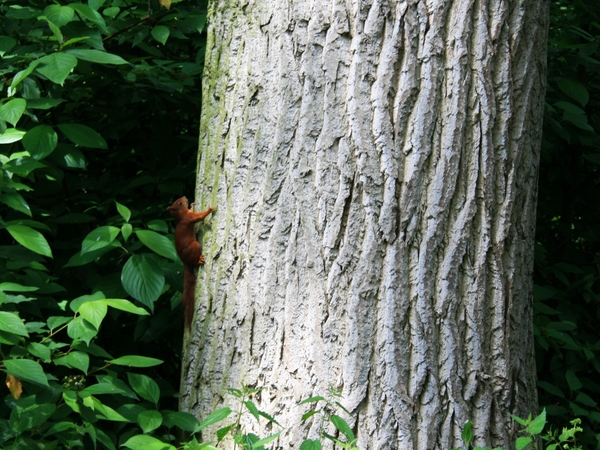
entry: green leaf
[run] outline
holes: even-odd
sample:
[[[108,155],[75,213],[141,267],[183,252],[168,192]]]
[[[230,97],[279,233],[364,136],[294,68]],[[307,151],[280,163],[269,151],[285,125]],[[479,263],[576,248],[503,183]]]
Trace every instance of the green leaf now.
[[[87,235],[82,244],[81,255],[82,256],[86,253],[106,247],[116,239],[120,230],[118,228],[111,226],[103,226],[94,230]]]
[[[128,355],[115,359],[107,361],[112,364],[133,367],[150,367],[162,364],[164,361],[154,358],[147,357],[135,355]]]
[[[516,439],[516,441],[515,446],[517,450],[522,450],[526,447],[532,442],[532,438],[530,437],[520,437]]]
[[[76,351],[71,351],[66,355],[62,357],[54,359],[54,364],[58,365],[62,365],[80,370],[86,375],[89,368],[89,356],[87,353]]]
[[[252,449],[260,448],[261,447],[268,443],[273,441],[278,438],[281,433],[282,432],[278,432],[276,433],[259,440],[253,444],[252,445]]]
[[[44,8],[44,15],[52,22],[57,26],[60,27],[70,22],[74,17],[74,10],[68,6],[51,5]]]
[[[13,128],[11,128],[6,130],[3,134],[0,134],[0,144],[9,144],[21,140],[24,135],[25,135],[25,131],[18,130]]]
[[[300,450],[321,450],[322,448],[321,443],[319,440],[315,440],[307,439],[300,446]]]
[[[143,433],[148,433],[158,428],[162,423],[162,416],[159,411],[153,410],[146,410],[138,415],[137,422],[141,426]]]
[[[573,79],[562,78],[557,81],[557,83],[560,89],[567,95],[576,101],[583,106],[586,106],[589,100],[589,92],[582,83]]]
[[[569,369],[565,372],[565,377],[570,389],[573,391],[576,391],[582,388],[583,385],[579,379],[573,371]]]
[[[47,387],[48,387],[48,381],[40,364],[28,359],[9,359],[3,361],[5,369],[8,373],[22,380]]]
[[[137,435],[128,439],[125,443],[121,444],[122,447],[126,447],[133,450],[177,450],[174,446],[165,443],[151,436],[147,435]]]
[[[75,11],[79,12],[82,16],[98,26],[103,33],[108,33],[105,22],[101,15],[97,11],[93,10],[90,6],[84,4],[76,3],[69,4]]]
[[[466,448],[469,448],[473,438],[472,426],[472,422],[471,421],[467,421],[464,426],[462,431],[461,434],[462,439]]]
[[[38,287],[28,286],[24,286],[20,284],[12,282],[4,282],[0,283],[0,292],[6,292],[4,291],[15,292],[30,292],[35,291],[39,289]]]
[[[77,64],[77,58],[71,55],[64,53],[54,53],[38,59],[39,64],[36,68],[37,72],[43,75],[51,81],[62,86],[65,80]]]
[[[537,435],[541,433],[546,423],[546,411],[545,409],[535,418],[529,424],[526,429],[527,433],[533,435]]]
[[[150,315],[145,309],[136,306],[128,300],[123,299],[104,299],[100,301],[114,308],[134,314],[141,315]]]
[[[27,330],[23,322],[18,315],[12,312],[4,311],[0,311],[0,330],[2,330],[20,336],[29,337]]]
[[[31,62],[27,68],[21,71],[17,72],[13,78],[10,88],[11,90],[15,91],[17,86],[26,78],[31,74],[40,63],[40,59]]]
[[[27,226],[19,225],[8,225],[7,229],[14,239],[26,248],[44,256],[52,257],[52,252],[45,238],[38,232]]]
[[[170,31],[168,27],[160,25],[159,25],[152,28],[151,33],[152,37],[157,41],[164,45],[165,45],[168,38],[170,34]]]
[[[31,217],[31,211],[29,206],[21,194],[17,193],[5,193],[0,196],[0,202],[1,202],[16,210],[21,212]]]
[[[0,57],[4,56],[4,54],[10,51],[17,43],[17,42],[14,38],[7,36],[0,36]]]
[[[137,236],[143,244],[161,256],[168,258],[174,261],[179,260],[174,245],[169,239],[162,235],[150,230],[139,230],[135,232]]]
[[[57,134],[52,127],[45,125],[40,125],[29,130],[23,137],[23,145],[25,148],[35,160],[41,160],[53,152],[57,146],[58,140]]]
[[[58,127],[65,135],[70,140],[77,145],[89,148],[108,149],[108,145],[102,136],[94,130],[86,125],[69,123],[71,124],[59,124]]]
[[[152,311],[154,306],[154,301],[156,301],[161,293],[165,282],[165,278],[160,269],[154,260],[144,255],[133,255],[124,265],[121,276],[123,287],[127,293],[144,304]]]
[[[169,427],[176,426],[185,431],[193,432],[199,424],[195,416],[191,414],[186,412],[179,411],[177,412],[172,412],[166,415],[164,422],[165,426]]]
[[[45,97],[47,98],[27,99],[27,107],[31,109],[36,109],[47,110],[64,102],[64,99],[55,99]]]
[[[43,344],[32,342],[27,347],[28,352],[33,355],[41,359],[45,362],[50,362],[51,356],[51,352],[49,348]]]
[[[198,427],[197,431],[200,431],[205,428],[221,421],[228,417],[232,412],[229,407],[225,407],[215,411],[203,420]]]
[[[125,222],[129,222],[129,220],[131,217],[131,213],[130,209],[123,205],[118,202],[115,201],[116,206],[119,213],[123,218]]]
[[[146,400],[150,401],[156,405],[160,398],[160,390],[157,383],[151,378],[145,375],[140,374],[136,374],[128,372],[127,375],[129,383],[134,391]]]
[[[120,8],[116,6],[114,7],[109,7],[104,9],[102,13],[104,15],[108,17],[110,17],[114,19],[120,12]]]
[[[98,330],[99,330],[102,321],[106,315],[108,307],[105,302],[99,301],[93,301],[84,303],[79,307],[78,312],[83,318],[89,322]]]
[[[80,316],[72,319],[67,328],[67,335],[73,339],[79,339],[85,342],[89,345],[90,341],[96,336],[98,332],[90,323],[85,320]]]
[[[15,127],[24,112],[27,105],[27,101],[21,98],[17,98],[11,100],[0,106],[0,118],[11,124]]]
[[[300,405],[308,403],[312,403],[320,401],[325,400],[325,398],[321,396],[314,396],[316,397],[311,397],[306,399],[299,402],[298,405]]]
[[[121,57],[117,55],[97,50],[74,49],[70,49],[65,51],[65,53],[71,54],[79,59],[95,63],[117,65],[130,64]]]
[[[251,401],[247,400],[249,401],[245,401],[244,404],[250,413],[254,416],[257,421],[259,420],[259,413],[258,409],[255,404]]]
[[[330,416],[330,420],[338,430],[346,436],[347,440],[351,442],[355,440],[355,437],[351,429],[345,420],[339,416],[335,415]]]
[[[121,233],[125,242],[127,242],[127,241],[129,237],[132,233],[133,229],[132,225],[128,223],[126,223],[122,225],[121,229]]]

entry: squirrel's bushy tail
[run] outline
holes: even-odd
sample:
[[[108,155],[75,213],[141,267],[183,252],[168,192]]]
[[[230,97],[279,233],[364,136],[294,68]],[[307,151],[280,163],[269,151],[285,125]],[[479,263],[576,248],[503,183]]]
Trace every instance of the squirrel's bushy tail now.
[[[190,330],[194,313],[196,276],[191,266],[185,265],[184,270],[184,286],[182,296],[182,305],[184,309],[184,323],[188,330]]]

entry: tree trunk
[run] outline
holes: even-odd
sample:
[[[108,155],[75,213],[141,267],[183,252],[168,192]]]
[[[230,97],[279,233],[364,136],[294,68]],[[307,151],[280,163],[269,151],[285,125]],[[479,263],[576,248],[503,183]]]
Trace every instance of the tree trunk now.
[[[196,319],[185,350],[181,407],[201,418],[230,400],[223,389],[247,385],[266,388],[254,401],[286,427],[273,448],[297,448],[306,437],[317,437],[319,422],[299,420],[309,407],[296,402],[338,387],[343,393],[342,404],[351,411],[359,449],[449,449],[463,445],[459,435],[466,420],[472,420],[476,445],[512,447],[516,431],[509,413],[524,416],[537,410],[532,324],[532,273],[537,176],[545,83],[547,2],[538,0],[480,1],[293,0],[212,1],[204,85],[197,198],[202,207],[217,205],[218,209],[204,229],[206,265],[199,271]]]

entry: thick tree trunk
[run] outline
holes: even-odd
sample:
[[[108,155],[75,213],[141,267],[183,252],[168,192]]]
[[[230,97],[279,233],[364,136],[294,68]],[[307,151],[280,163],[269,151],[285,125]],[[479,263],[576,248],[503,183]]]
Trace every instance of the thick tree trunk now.
[[[286,427],[275,448],[298,448],[303,438],[316,436],[318,423],[299,421],[307,407],[294,405],[304,398],[325,393],[330,386],[343,390],[343,404],[355,415],[354,425],[360,449],[448,449],[462,445],[459,432],[467,419],[473,422],[476,445],[511,447],[515,435],[509,413],[525,415],[537,409],[533,350],[531,282],[537,178],[544,90],[547,2],[538,0],[433,0],[425,1],[345,0],[246,1],[214,0],[211,7],[203,105],[197,197],[202,206],[215,205],[219,208],[204,233],[206,264],[199,275],[197,314],[185,354],[181,406],[201,418],[222,404],[225,388],[248,385],[266,388],[255,402]]]

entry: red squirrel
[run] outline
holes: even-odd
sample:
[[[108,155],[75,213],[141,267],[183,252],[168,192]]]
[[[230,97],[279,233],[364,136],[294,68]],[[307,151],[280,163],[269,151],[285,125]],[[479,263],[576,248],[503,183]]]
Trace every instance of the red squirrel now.
[[[185,196],[176,200],[167,210],[178,221],[175,230],[175,246],[177,253],[184,265],[184,286],[182,296],[182,302],[184,309],[184,322],[189,331],[191,327],[195,304],[194,297],[196,278],[194,272],[194,268],[205,263],[205,261],[200,244],[196,238],[195,223],[204,219],[215,209],[209,208],[202,212],[194,212],[188,206],[188,200]]]

